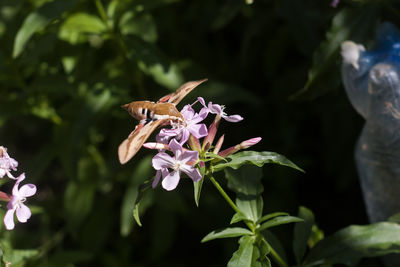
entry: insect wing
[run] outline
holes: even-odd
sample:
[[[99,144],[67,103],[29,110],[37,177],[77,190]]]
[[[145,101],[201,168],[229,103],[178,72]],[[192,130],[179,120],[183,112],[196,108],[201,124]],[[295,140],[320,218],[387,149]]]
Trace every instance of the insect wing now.
[[[175,92],[165,96],[158,101],[159,102],[167,102],[172,103],[176,105],[177,104],[188,94],[195,88],[202,83],[206,81],[207,81],[207,79],[203,79],[201,80],[195,81],[191,81],[184,84],[178,88]]]
[[[151,134],[161,123],[166,120],[158,120],[156,121],[152,121],[144,125],[144,126],[137,130],[121,143],[118,149],[118,155],[120,163],[124,164],[130,160],[139,150]]]

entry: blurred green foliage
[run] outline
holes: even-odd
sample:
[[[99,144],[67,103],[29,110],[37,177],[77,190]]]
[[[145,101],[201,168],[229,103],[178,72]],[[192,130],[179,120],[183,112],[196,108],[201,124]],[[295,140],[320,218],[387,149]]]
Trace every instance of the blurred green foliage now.
[[[353,161],[353,147],[362,123],[360,117],[352,110],[340,85],[338,48],[342,40],[350,39],[367,44],[372,40],[374,30],[383,17],[399,24],[398,3],[388,1],[342,1],[336,10],[330,6],[330,1],[296,0],[256,0],[251,4],[243,0],[212,1],[146,0],[1,0],[0,5],[0,144],[7,147],[10,155],[20,161],[19,170],[26,171],[27,181],[37,184],[39,193],[29,201],[35,213],[26,225],[18,224],[15,231],[7,232],[1,227],[0,247],[13,252],[15,266],[116,266],[224,266],[238,246],[235,240],[200,244],[201,238],[213,229],[226,225],[233,214],[214,189],[204,182],[199,208],[194,205],[192,183],[185,181],[172,193],[158,188],[147,195],[140,206],[144,226],[140,230],[133,220],[132,212],[139,184],[155,175],[150,165],[151,152],[142,150],[128,165],[120,166],[117,157],[117,147],[137,123],[119,106],[134,100],[155,100],[187,81],[207,77],[210,81],[195,90],[184,102],[189,103],[198,96],[226,105],[228,113],[240,114],[245,118],[238,131],[227,123],[220,126],[226,133],[225,144],[232,145],[250,137],[261,136],[264,141],[254,149],[272,151],[286,155],[307,172],[303,175],[287,168],[264,167],[264,210],[296,212],[300,204],[310,207],[315,213],[317,223],[329,234],[349,224],[367,223]],[[274,231],[290,249],[292,227]],[[374,261],[365,261],[362,266],[374,266]],[[315,99],[306,102],[298,99]]]

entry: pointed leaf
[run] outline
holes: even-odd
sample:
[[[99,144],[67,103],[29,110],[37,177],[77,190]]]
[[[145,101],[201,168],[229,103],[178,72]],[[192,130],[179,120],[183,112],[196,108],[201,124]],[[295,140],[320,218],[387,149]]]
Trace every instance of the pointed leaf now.
[[[265,229],[269,228],[283,224],[286,224],[294,222],[301,222],[304,220],[302,219],[297,217],[291,216],[278,216],[280,217],[276,217],[262,224],[259,229],[261,231]]]
[[[235,213],[230,222],[230,224],[236,223],[243,220],[244,221],[248,220],[246,215],[244,213],[240,212],[239,213]]]
[[[204,182],[204,177],[202,180],[201,178],[198,182],[194,182],[193,180],[194,192],[194,197],[197,208],[199,206],[199,202],[202,188],[202,186]],[[205,176],[203,175],[202,175],[203,177]]]
[[[262,174],[262,170],[254,166],[249,165],[239,169],[240,170],[225,169],[225,174],[228,181],[228,187],[235,192],[237,196],[236,201],[237,206],[241,212],[245,215],[248,220],[255,222],[261,217],[263,208],[263,200],[260,196],[263,190],[263,186],[261,182]]]
[[[98,17],[90,14],[84,13],[76,13],[70,15],[64,22],[61,26],[59,32],[59,38],[68,42],[72,44],[75,44],[80,42],[84,42],[88,40],[88,34],[100,34],[106,31],[107,27],[103,21]]]
[[[307,242],[310,237],[312,229],[312,225],[313,226],[315,222],[313,213],[308,209],[304,207],[300,207],[298,217],[302,218],[304,221],[295,225],[294,230],[293,244],[293,248],[296,259],[296,263],[299,264],[303,258],[304,255],[306,251],[307,246]]]
[[[261,223],[275,217],[280,216],[285,216],[290,214],[283,212],[276,212],[274,213],[273,213],[265,215],[258,220],[257,223]]]
[[[202,243],[207,242],[211,240],[222,238],[228,238],[241,236],[246,235],[253,235],[253,234],[250,230],[243,228],[237,227],[233,227],[235,228],[224,228],[217,230],[213,231],[204,237],[201,241]]]
[[[292,162],[285,157],[277,153],[273,152],[269,152],[243,151],[244,152],[239,152],[229,156],[226,158],[230,161],[226,163],[219,163],[213,166],[213,172],[217,172],[227,167],[234,168],[232,169],[237,169],[243,165],[247,164],[251,164],[260,167],[266,164],[271,164],[269,163],[277,164],[293,168],[298,170],[304,172],[302,169],[297,166]]]
[[[45,27],[58,18],[60,18],[63,12],[67,10],[73,6],[76,1],[56,1],[47,3],[43,5],[37,10],[29,14],[25,19],[22,25],[18,31],[14,40],[13,53],[14,58],[18,57],[24,49],[25,45],[34,34],[38,32],[43,30]]]
[[[379,18],[379,5],[369,4],[371,5],[364,5],[360,8],[355,8],[351,9],[345,8],[338,12],[333,19],[331,29],[327,32],[325,41],[323,41],[313,55],[313,64],[309,71],[307,82],[303,88],[292,97],[295,98],[306,98],[311,99],[321,95],[329,90],[337,88],[340,83],[340,63],[341,61],[339,53],[341,43],[349,39],[364,43],[364,41],[369,39],[373,36],[372,31],[375,27]]]
[[[358,226],[360,225],[353,225],[340,230],[331,236],[325,238],[316,244],[316,245],[310,252],[306,259],[306,263],[324,262],[332,264],[339,264],[354,265],[358,263],[361,258],[368,257],[375,257],[385,255],[391,253],[400,253],[400,225],[388,222],[381,222],[368,225]]]
[[[253,245],[254,241],[255,241],[253,237],[249,236],[243,236],[239,241],[239,249],[234,253],[227,266],[230,267],[252,267],[254,246]]]
[[[138,191],[139,192],[136,199],[135,204],[133,211],[133,215],[135,220],[139,226],[142,226],[139,215],[139,207],[143,197],[146,191],[151,188],[152,184],[151,181],[147,181],[140,185]]]

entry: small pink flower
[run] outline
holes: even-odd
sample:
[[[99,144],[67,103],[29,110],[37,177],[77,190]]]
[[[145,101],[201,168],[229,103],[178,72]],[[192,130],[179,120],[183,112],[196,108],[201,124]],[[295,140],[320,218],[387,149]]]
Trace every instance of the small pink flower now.
[[[198,151],[188,151],[190,150],[183,151],[182,146],[173,138],[169,144],[170,148],[174,154],[174,157],[172,157],[168,154],[164,152],[160,152],[152,158],[152,164],[153,168],[157,170],[155,179],[152,184],[153,188],[157,185],[162,176],[162,187],[167,190],[170,191],[176,188],[180,180],[180,173],[183,172],[187,174],[193,181],[198,182],[202,178],[200,173],[197,168],[192,166],[198,161]],[[170,172],[169,169],[173,169]]]
[[[18,162],[14,159],[9,156],[5,147],[1,146],[0,147],[0,178],[2,178],[6,175],[10,178],[15,179],[15,177],[9,172],[12,170],[16,171],[18,166]]]
[[[203,108],[200,113],[196,113],[190,105],[185,105],[181,112],[180,112],[184,118],[184,124],[175,124],[175,128],[169,129],[162,129],[158,135],[157,140],[165,140],[172,137],[176,137],[181,145],[185,144],[189,138],[190,134],[194,135],[198,139],[207,135],[208,134],[206,124],[198,124],[205,119],[208,113]]]
[[[239,144],[232,147],[226,149],[218,153],[218,155],[222,157],[226,157],[237,152],[238,151],[244,149],[246,149],[258,143],[263,138],[259,137],[255,137],[257,138],[252,138],[244,141]]]
[[[19,188],[19,184],[25,179],[25,173],[22,173],[18,178],[12,190],[12,194],[11,199],[7,205],[7,211],[4,217],[4,223],[8,231],[14,229],[14,213],[16,213],[17,218],[19,222],[24,223],[31,217],[31,211],[24,203],[27,197],[33,196],[36,192],[36,186],[33,184],[26,184]]]
[[[210,113],[215,114],[221,117],[227,121],[232,122],[238,122],[244,119],[239,115],[231,115],[229,116],[224,112],[225,106],[216,104],[214,104],[211,102],[208,103],[208,106],[205,105],[205,102],[203,98],[202,97],[198,97],[198,100]]]

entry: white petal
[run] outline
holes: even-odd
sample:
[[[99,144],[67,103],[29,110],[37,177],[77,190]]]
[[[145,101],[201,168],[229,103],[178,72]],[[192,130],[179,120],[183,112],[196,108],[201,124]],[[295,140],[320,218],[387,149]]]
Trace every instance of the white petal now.
[[[19,222],[24,223],[31,217],[31,212],[29,208],[24,204],[21,203],[20,205],[21,206],[16,209],[16,215]]]
[[[154,156],[152,160],[152,164],[153,168],[157,170],[161,170],[163,168],[168,168],[172,166],[175,161],[171,156],[164,152],[160,152]]]
[[[179,172],[177,171],[173,171],[166,176],[165,176],[162,182],[162,187],[168,191],[174,190],[177,186],[179,182],[180,178]]]
[[[152,188],[154,189],[157,185],[158,184],[161,177],[161,170],[157,170],[156,175],[152,183]]]
[[[239,115],[233,115],[229,116],[222,116],[226,121],[233,122],[238,122],[242,120],[244,120],[242,119],[244,118]]]
[[[24,197],[29,197],[35,194],[37,190],[35,185],[33,184],[26,184],[22,186],[19,190],[19,194]]]
[[[7,230],[11,230],[14,229],[15,224],[14,223],[14,215],[15,209],[8,209],[4,217],[3,221],[5,225]]]

